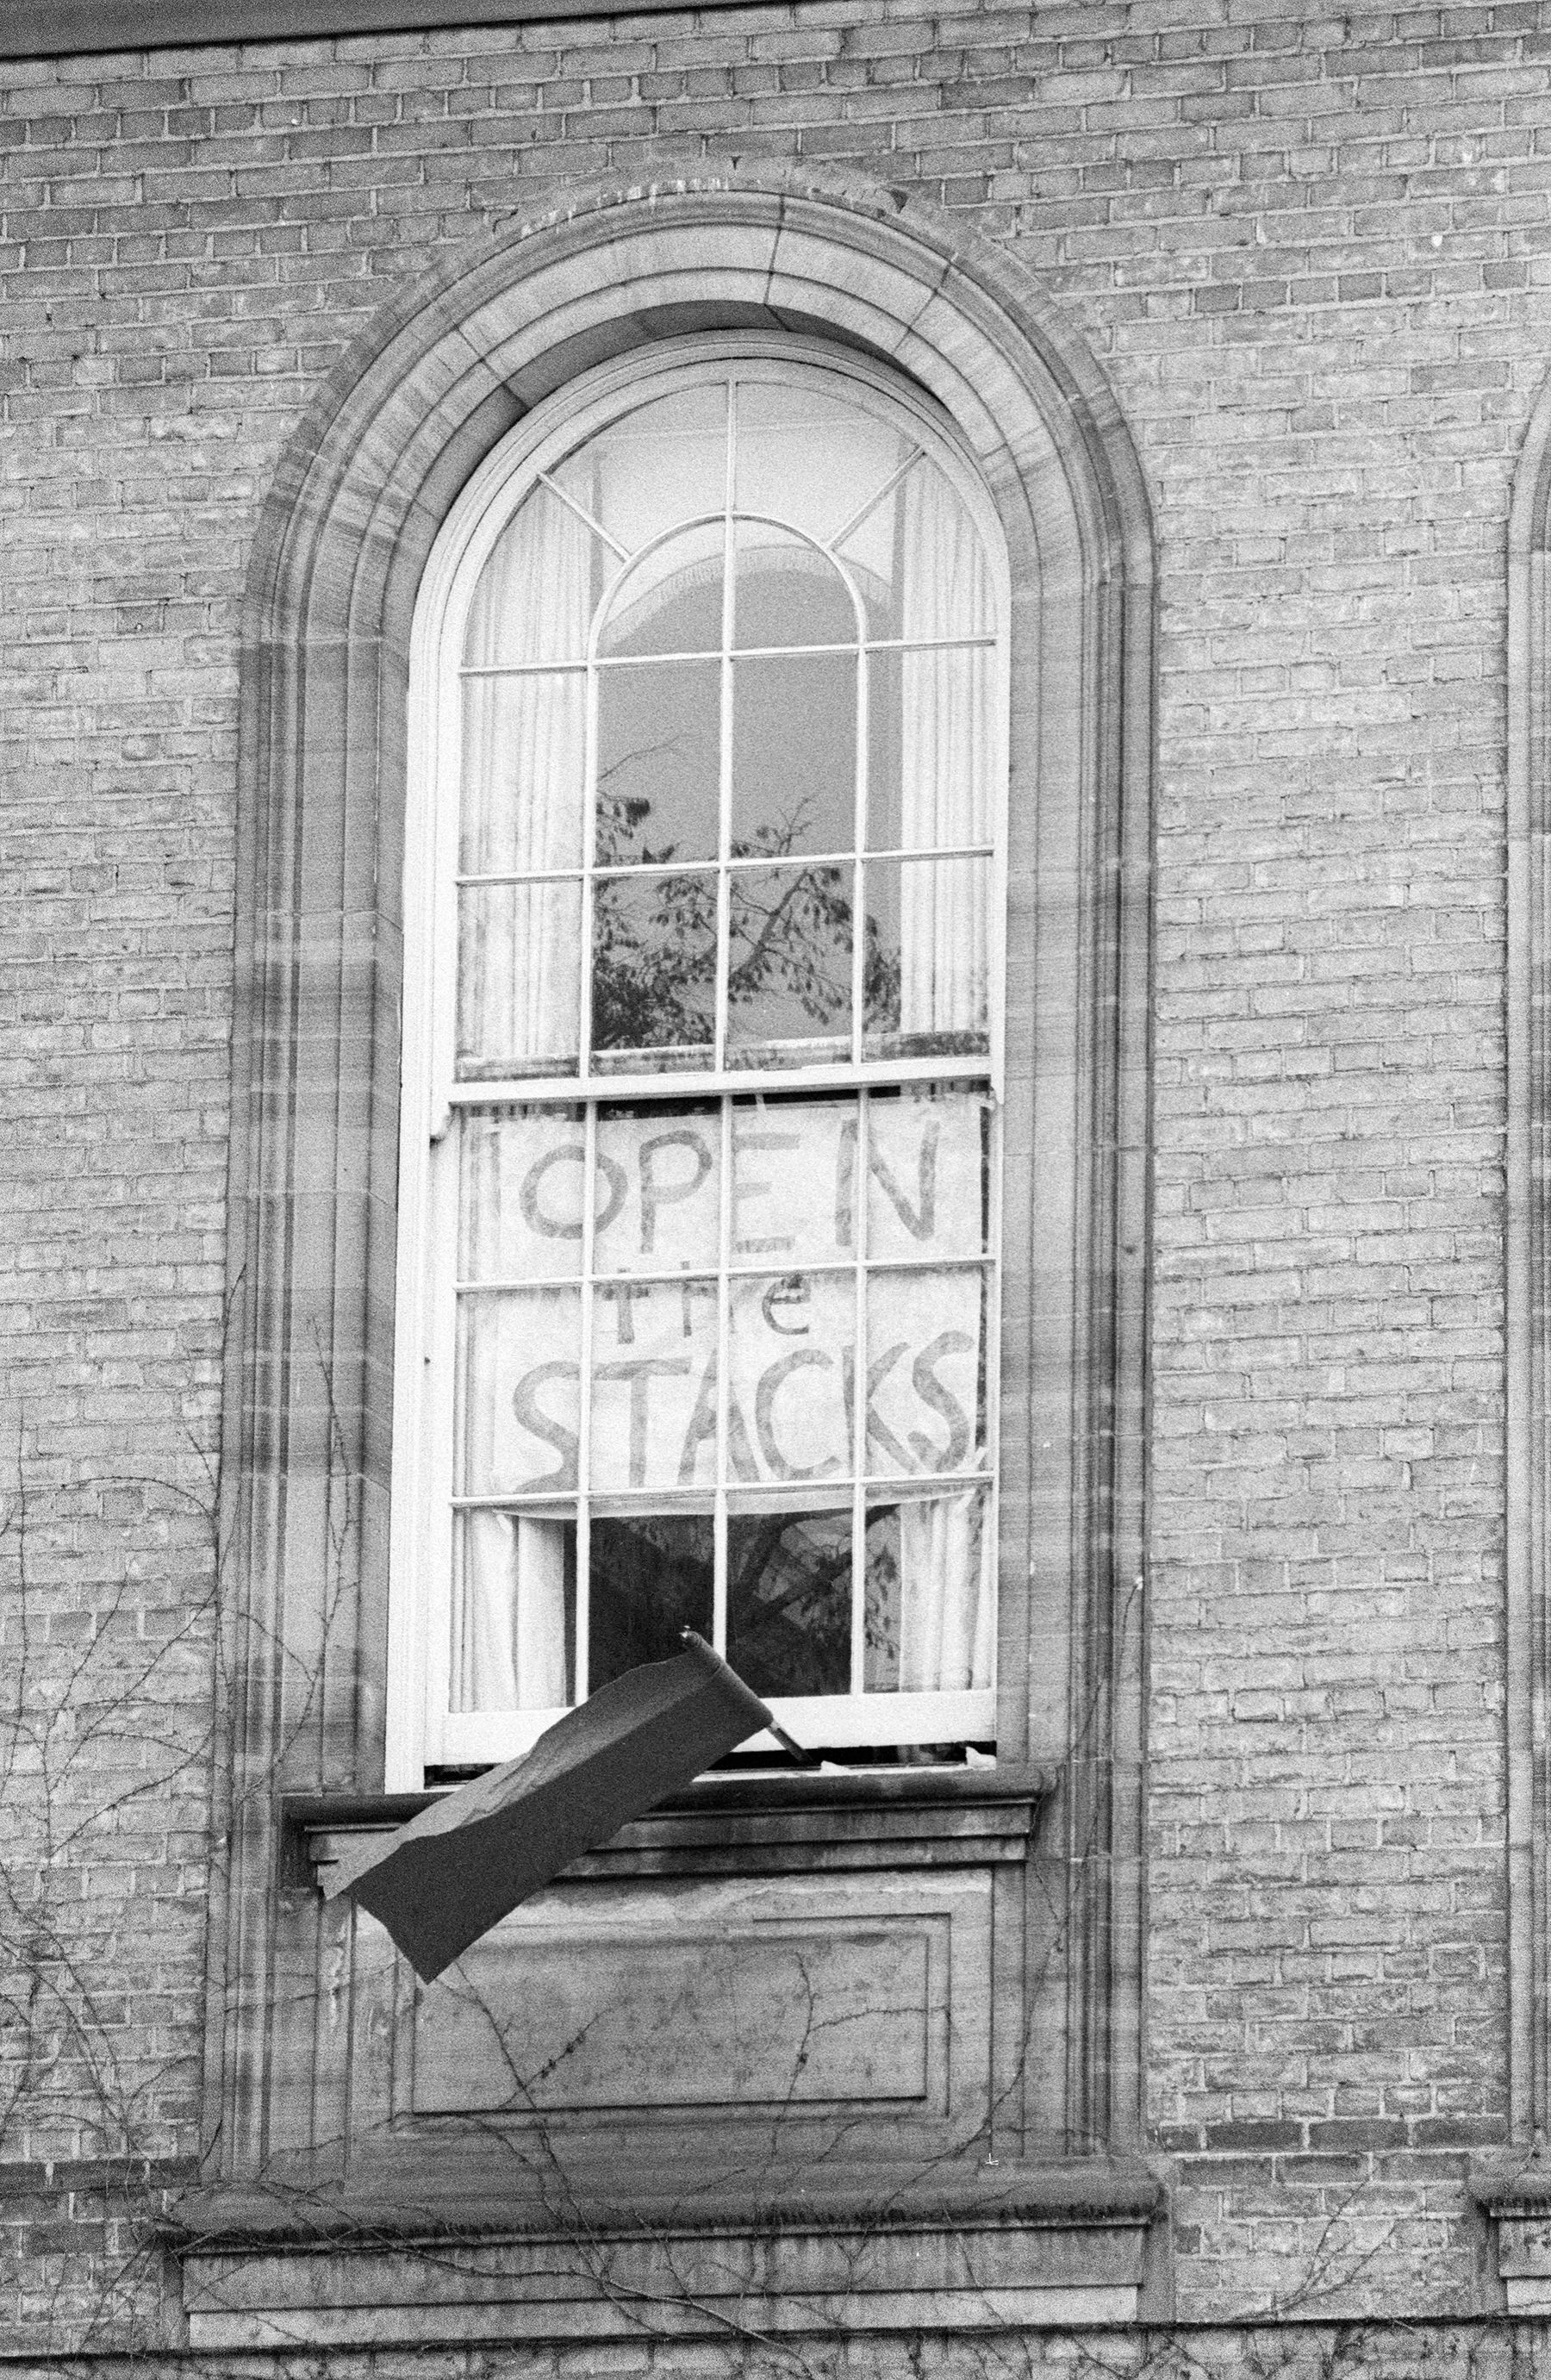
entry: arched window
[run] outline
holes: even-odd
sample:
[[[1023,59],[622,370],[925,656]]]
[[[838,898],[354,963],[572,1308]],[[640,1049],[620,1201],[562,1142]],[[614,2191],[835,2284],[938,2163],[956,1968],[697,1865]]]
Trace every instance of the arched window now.
[[[413,658],[393,1575],[396,1706],[413,1737],[402,1773],[507,1758],[609,1678],[673,1651],[685,1624],[710,1637],[801,1741],[833,1749],[988,1743],[994,1718],[1000,995],[1006,783],[1006,565],[995,516],[935,408],[905,382],[805,342],[695,342],[606,368],[535,411],[484,464],[447,520],[418,601]]]
[[[503,2291],[537,2341],[607,2336],[595,2258],[690,2170],[688,2231],[656,2233],[709,2338],[737,2273],[752,2119],[798,2179],[771,2240],[770,2300],[790,2292],[803,2328],[853,2330],[880,2206],[900,2258],[958,2277],[981,2252],[942,2233],[944,2157],[1046,2312],[1102,2269],[1104,2319],[1133,2317],[1154,2182],[1117,2162],[1142,2137],[1140,1840],[1153,552],[1146,490],[1115,397],[1068,322],[1001,248],[901,194],[717,164],[667,185],[600,187],[452,252],[367,324],[296,429],[259,522],[245,608],[224,1557],[236,1670],[221,1730],[231,1876],[212,1924],[210,2168],[223,2180],[195,2344],[247,2344],[271,2307],[288,2339],[402,2324],[385,2276],[351,2261],[452,2200],[505,2256],[515,2217],[513,2140],[538,2142],[531,2206],[558,2175],[587,2227],[586,2272],[536,2313],[528,2262],[417,2318],[467,2338]],[[983,1744],[990,1734],[984,1544],[999,1500],[995,1765],[701,1781],[493,1935],[469,1984],[415,1995],[373,1925],[298,1888],[302,1876],[417,1805],[427,1776],[513,1750],[674,1611],[709,1616],[814,1743]],[[271,2181],[289,2172],[355,2247],[302,2259],[273,2247]],[[803,965],[745,965],[760,875],[803,904]],[[641,2085],[636,2044],[702,1988],[728,2018]],[[532,2040],[535,1983],[567,2046],[520,2109],[503,2045]],[[692,413],[649,467],[652,404],[724,406],[720,491]],[[903,2229],[894,2181],[906,2166],[933,2177],[927,2213]],[[657,519],[609,510],[624,487],[673,493]],[[815,2223],[845,2290],[813,2299]],[[1006,2198],[1007,2161],[1039,2160],[1035,2200]],[[672,736],[630,711],[655,671]],[[847,835],[838,752],[866,775]],[[954,2284],[922,2319],[977,2322]],[[775,408],[752,443],[745,396]],[[733,2229],[703,2231],[708,2189]],[[850,1277],[850,1347],[832,1305]]]

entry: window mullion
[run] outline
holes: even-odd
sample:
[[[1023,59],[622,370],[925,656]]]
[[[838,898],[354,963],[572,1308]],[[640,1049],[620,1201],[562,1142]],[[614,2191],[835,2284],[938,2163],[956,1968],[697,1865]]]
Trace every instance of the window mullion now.
[[[600,519],[568,493],[548,470],[538,474],[539,482],[580,520],[624,563],[628,563],[632,557],[629,550],[618,541],[603,526]]]
[[[719,1216],[719,1272],[717,1296],[717,1420],[714,1514],[713,1645],[725,1657],[727,1640],[728,1573],[728,1505],[727,1489],[731,1373],[731,1320],[730,1316],[733,1144],[732,1097],[724,1095],[720,1104],[721,1172]]]
[[[866,1653],[866,1499],[864,1483],[866,1445],[867,1369],[866,1227],[868,1135],[870,1129],[867,1093],[857,1092],[857,1123],[853,1198],[856,1251],[854,1357],[850,1690],[854,1696],[864,1691]],[[863,1057],[866,892],[863,857],[866,849],[868,797],[869,670],[866,638],[858,640],[853,870],[852,1038],[853,1063],[859,1065]]]
[[[981,1460],[989,1475],[982,1514],[983,1541],[990,1547],[994,1601],[998,1601],[1000,1485],[1002,1476],[1001,1415],[1001,1286],[1002,1158],[1005,1108],[999,1095],[990,1103],[985,1133],[988,1183],[984,1212],[986,1257],[982,1264],[983,1338],[986,1376],[985,1450]],[[993,1622],[991,1685],[995,1686],[1000,1630]]]
[[[587,1700],[590,1686],[590,1442],[595,1254],[597,1105],[589,1099],[584,1108],[584,1147],[578,1378],[576,1515],[573,1702],[578,1706]],[[590,1076],[595,883],[595,836],[599,674],[595,652],[588,651],[585,721],[582,930],[578,965],[578,1070],[584,1080]]]
[[[584,817],[582,822],[582,901],[578,996],[578,1071],[584,1081],[591,1076],[592,967],[596,880],[595,863],[598,741],[599,670],[595,653],[588,662],[584,734]]]
[[[728,375],[723,526],[723,570],[721,634],[721,709],[720,724],[717,927],[714,1059],[719,1072],[725,1064],[728,1020],[731,927],[729,868],[733,796],[733,667],[731,655],[733,626],[735,543],[733,530],[736,381]]]
[[[835,555],[878,505],[896,491],[908,474],[922,458],[922,450],[915,447],[909,455],[842,525],[828,541],[825,550]]]
[[[719,1072],[725,1063],[728,1027],[731,929],[729,868],[733,795],[733,642],[735,552],[733,523],[736,458],[736,376],[730,372],[727,379],[721,656],[716,987],[714,1054]],[[730,1265],[733,1203],[733,1108],[730,1095],[721,1099],[721,1176],[717,1299],[717,1425],[713,1520],[713,1646],[725,1657],[727,1644],[729,1533],[726,1494],[731,1385]]]
[[[587,1699],[589,1689],[590,1587],[590,1446],[596,1215],[597,1101],[589,1100],[585,1107],[580,1305],[581,1345],[578,1365],[577,1482],[574,1702],[579,1705]]]
[[[856,653],[857,674],[854,783],[852,918],[852,1063],[860,1065],[863,1057],[866,923],[863,854],[866,848],[868,786],[867,741],[869,727],[869,695],[866,645],[859,642]]]
[[[853,1178],[853,1228],[856,1252],[853,1408],[852,1581],[850,1691],[855,1696],[864,1691],[866,1668],[866,1502],[865,1488],[868,1392],[868,1358],[866,1299],[866,1195],[870,1118],[868,1096],[865,1089],[857,1094],[857,1118]]]

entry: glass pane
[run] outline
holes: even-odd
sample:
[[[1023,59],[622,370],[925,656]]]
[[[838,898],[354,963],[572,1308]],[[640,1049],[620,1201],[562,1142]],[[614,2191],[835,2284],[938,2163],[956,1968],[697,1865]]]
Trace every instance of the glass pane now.
[[[591,1518],[589,1557],[589,1692],[641,1664],[672,1658],[681,1653],[680,1632],[687,1625],[709,1640],[712,1624],[714,1564],[713,1522],[709,1514],[674,1513]]]
[[[802,1513],[731,1511],[728,1523],[727,1660],[757,1693],[764,1696],[849,1693],[853,1514],[848,1504],[832,1510]]]
[[[857,1110],[854,1101],[818,1103],[779,1100],[735,1107],[733,1123],[732,1257],[736,1264],[762,1257],[807,1263],[848,1260],[854,1253]]]
[[[852,1420],[855,1311],[854,1276],[795,1272],[738,1279],[731,1285],[729,1442],[730,1469],[734,1475],[781,1482],[843,1478],[852,1471]]]
[[[994,1636],[992,1548],[987,1494],[973,1488],[950,1497],[915,1498],[891,1505],[867,1508],[865,1686],[867,1692],[949,1692],[988,1687],[993,1681]]]
[[[871,1094],[867,1105],[867,1253],[871,1259],[976,1257],[984,1252],[988,1218],[990,1105],[982,1093],[934,1087],[891,1097]]]
[[[979,1054],[988,1050],[989,860],[982,859],[868,862],[866,870],[866,943],[864,967],[864,1053],[869,1057]]]
[[[865,1548],[864,1690],[870,1693],[898,1691],[900,1638],[900,1555],[898,1506],[867,1506]]]
[[[580,1321],[580,1293],[573,1289],[464,1292],[457,1304],[456,1493],[477,1496],[575,1489],[577,1480]]]
[[[986,647],[935,651],[878,652],[869,656],[867,842],[871,849],[930,850],[988,844],[992,839],[990,795],[993,779],[993,651]]]
[[[558,485],[600,524],[619,545],[633,552],[677,523],[724,508],[726,479],[725,385],[717,383],[683,391],[636,408],[591,438],[551,474]]]
[[[581,519],[548,490],[540,486],[526,500],[502,533],[481,572],[466,626],[463,658],[465,667],[477,668],[585,660],[592,614],[619,562]]]
[[[595,1269],[603,1275],[716,1268],[720,1245],[721,1116],[716,1109],[681,1110],[656,1104],[638,1110],[606,1110],[600,1112],[597,1145],[600,1180],[594,1245]]]
[[[497,1111],[464,1111],[460,1115],[460,1183],[459,1277],[465,1281],[564,1279],[579,1274],[583,1232],[584,1128],[579,1111],[515,1108]]]
[[[597,1491],[659,1491],[714,1478],[717,1388],[718,1305],[715,1280],[692,1279],[668,1283],[647,1283],[620,1279],[600,1284],[594,1293],[590,1486]]]
[[[456,1514],[457,1589],[454,1601],[450,1704],[454,1710],[556,1709],[574,1699],[576,1535],[575,1517],[563,1509],[553,1513],[477,1510]]]
[[[720,653],[722,644],[722,591],[724,573],[723,525],[718,521],[688,529],[651,550],[614,584],[598,645],[600,660],[675,653]]]
[[[731,880],[728,1002],[728,1064],[806,1063],[849,1052],[851,1026],[851,959],[852,870],[848,868],[762,868],[737,871]]]
[[[937,466],[923,458],[847,538],[838,552],[856,577],[867,615],[869,638],[912,641],[988,635],[995,626],[991,584],[979,535],[967,507]]]
[[[651,1064],[662,1064],[664,1051],[694,1052],[697,1062],[706,1059],[715,1031],[716,878],[706,875],[636,876],[599,880],[595,884],[592,970],[592,1040],[594,1050],[649,1053]]]
[[[463,693],[462,790],[459,870],[463,874],[525,873],[580,867],[586,797],[586,680],[581,672],[464,681]]]
[[[457,1073],[465,1079],[575,1072],[578,1053],[579,996],[577,960],[581,941],[581,887],[574,880],[462,887],[458,895]]]
[[[845,580],[828,557],[792,533],[766,524],[744,522],[735,527],[734,641],[737,650],[821,644],[854,645],[858,635],[857,613]]]
[[[984,1332],[984,1284],[981,1268],[965,1266],[869,1273],[867,1282],[867,1463],[869,1474],[911,1476],[986,1468]]]
[[[628,865],[672,859],[715,859],[720,830],[721,666],[710,662],[665,662],[601,668],[598,677],[597,856],[600,865]]]
[[[736,395],[736,507],[741,513],[769,515],[827,543],[888,480],[910,449],[898,431],[863,411],[854,401],[821,392],[809,382],[739,382]]]
[[[819,852],[851,852],[855,845],[855,758],[857,662],[849,655],[784,655],[738,660],[733,668],[732,852],[734,856],[777,856]]]

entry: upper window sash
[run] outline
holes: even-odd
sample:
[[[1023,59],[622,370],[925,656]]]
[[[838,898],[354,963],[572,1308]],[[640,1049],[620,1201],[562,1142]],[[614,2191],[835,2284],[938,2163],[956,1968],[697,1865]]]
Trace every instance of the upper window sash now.
[[[463,632],[491,552],[520,508],[512,485],[518,479],[521,501],[536,487],[559,493],[557,477],[595,430],[619,412],[619,398],[596,397],[539,441],[515,439],[477,476],[463,502],[470,516],[462,553],[439,574],[434,557],[421,613],[441,613],[439,646],[453,666],[439,670],[431,735],[437,783],[430,806],[437,846],[427,852],[427,878],[436,885],[433,965],[430,1127],[433,1136],[442,1128],[447,1111],[471,1096],[466,1085],[478,1082],[477,1096],[561,1097],[604,1087],[624,1073],[638,1094],[670,1096],[683,1087],[689,1062],[678,1057],[655,1068],[642,1059],[627,1066],[598,1059],[586,1046],[578,985],[577,1050],[551,1070],[458,1062],[455,984],[458,907],[478,899],[497,900],[504,886],[551,881],[576,885],[576,937],[579,940],[596,887],[635,884],[600,862],[589,835],[575,867],[548,871],[531,867],[461,866],[465,854],[446,850],[460,800],[465,724],[463,689],[479,677],[520,679],[550,668],[572,671],[593,690],[588,704],[588,776],[593,770],[599,671],[652,667],[683,658],[685,649],[600,662],[595,646],[608,617],[606,604],[593,605],[587,653],[507,665],[469,663]],[[881,400],[879,416],[896,425],[902,413],[919,410],[909,425],[908,452],[878,487],[866,492],[829,540],[810,539],[814,554],[839,548],[923,458],[946,476],[979,529],[985,568],[991,575],[985,633],[940,639],[875,636],[854,584],[847,600],[855,642],[799,649],[762,645],[740,652],[733,631],[720,640],[726,649],[711,655],[704,644],[691,658],[715,660],[726,679],[736,662],[855,653],[865,710],[869,671],[906,652],[961,651],[992,673],[993,690],[987,708],[996,746],[985,767],[990,832],[924,842],[893,835],[876,839],[870,851],[861,820],[847,842],[800,853],[806,869],[853,869],[849,893],[853,917],[866,916],[866,892],[856,881],[863,868],[901,870],[917,880],[927,861],[984,870],[990,944],[987,953],[988,1046],[981,1051],[961,1042],[951,1053],[953,1072],[983,1071],[1000,1089],[1003,1058],[1000,990],[1004,888],[1002,812],[1005,780],[1005,590],[999,539],[988,504],[932,418],[928,407],[902,405],[897,385],[873,391],[878,376],[842,369],[842,376],[862,402]],[[866,1048],[866,1014],[854,983],[865,960],[865,934],[852,937],[853,998],[839,1048],[787,1052],[777,1067],[723,1062],[692,1066],[697,1082],[729,1088],[832,1079],[876,1080],[937,1072],[934,1053]],[[686,372],[710,381],[726,372],[726,363],[709,347],[698,363],[632,382],[617,372],[605,376],[639,404],[685,385]],[[747,854],[733,855],[725,823],[720,852],[686,862],[670,872],[687,878],[702,867],[714,868],[728,884],[748,882],[761,862]],[[637,548],[610,534],[607,551],[632,568],[677,537],[683,524],[669,524]],[[759,373],[798,371],[806,361],[789,347],[779,360],[742,347],[734,358]],[[723,1000],[727,897],[718,896],[717,1038],[724,1038]],[[721,762],[724,775],[731,765],[729,739],[723,735]],[[859,733],[856,756],[859,779],[867,755]],[[724,573],[723,605],[731,608],[733,578]],[[729,544],[736,524],[729,514],[721,524]],[[571,518],[597,518],[571,504]],[[425,640],[417,633],[417,653],[423,664]],[[824,358],[825,370],[834,373],[834,358]]]

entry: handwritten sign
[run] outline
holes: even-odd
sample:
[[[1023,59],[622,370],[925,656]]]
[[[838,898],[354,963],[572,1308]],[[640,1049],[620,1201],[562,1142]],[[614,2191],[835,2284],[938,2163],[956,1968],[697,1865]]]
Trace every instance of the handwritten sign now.
[[[599,1120],[594,1167],[589,1415],[581,1417],[586,1138],[576,1121],[545,1113],[480,1120],[466,1170],[463,1269],[472,1285],[463,1298],[461,1354],[466,1494],[575,1493],[585,1459],[590,1490],[634,1495],[743,1484],[817,1483],[856,1475],[916,1479],[983,1467],[984,1342],[983,1101],[963,1096],[874,1100],[865,1120],[855,1103],[818,1102],[735,1110],[728,1132],[721,1113],[605,1115]],[[722,1168],[731,1164],[727,1272],[720,1273]]]

